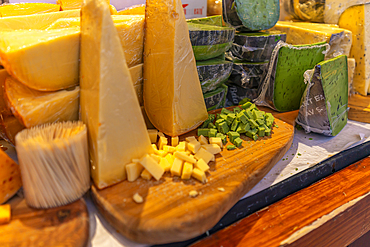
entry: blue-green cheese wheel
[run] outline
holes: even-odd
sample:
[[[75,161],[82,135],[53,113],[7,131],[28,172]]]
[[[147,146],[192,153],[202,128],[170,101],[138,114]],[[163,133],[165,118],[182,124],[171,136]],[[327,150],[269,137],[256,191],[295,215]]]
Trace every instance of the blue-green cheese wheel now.
[[[279,0],[223,0],[223,20],[231,26],[240,30],[253,31],[266,30],[273,27],[279,19],[280,9]]]

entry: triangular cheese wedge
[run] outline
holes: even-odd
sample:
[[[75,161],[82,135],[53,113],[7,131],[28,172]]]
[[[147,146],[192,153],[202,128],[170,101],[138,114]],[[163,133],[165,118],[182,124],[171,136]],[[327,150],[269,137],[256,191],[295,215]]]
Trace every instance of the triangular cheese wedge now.
[[[150,120],[159,131],[171,136],[177,136],[190,131],[200,125],[208,117],[206,108],[202,93],[193,52],[189,36],[189,33],[181,1],[177,0],[169,2],[164,0],[146,0],[146,20],[144,50],[144,103],[145,109]]]
[[[152,149],[149,137],[134,88],[123,50],[107,4],[104,0],[86,0],[82,8],[81,23],[80,73],[80,81],[81,91],[80,95],[81,117],[88,128],[91,166],[91,175],[97,187],[101,189],[121,181],[126,178],[125,167],[133,158],[141,158],[145,153],[150,153]]]

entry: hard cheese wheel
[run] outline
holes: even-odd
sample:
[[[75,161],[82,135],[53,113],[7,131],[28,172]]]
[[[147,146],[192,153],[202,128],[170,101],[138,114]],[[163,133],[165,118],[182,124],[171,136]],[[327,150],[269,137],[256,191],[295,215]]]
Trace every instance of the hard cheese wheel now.
[[[265,30],[273,27],[279,18],[280,9],[279,0],[261,0],[257,1],[253,0],[223,0],[223,18],[226,23],[233,27],[237,28],[238,30],[253,31]]]
[[[343,55],[317,64],[314,69],[308,85],[302,97],[302,104],[300,108],[298,117],[296,121],[308,132],[314,132],[330,136],[335,136],[343,129],[347,122],[347,118],[348,114],[347,110],[348,104],[348,82],[347,59],[346,55]]]

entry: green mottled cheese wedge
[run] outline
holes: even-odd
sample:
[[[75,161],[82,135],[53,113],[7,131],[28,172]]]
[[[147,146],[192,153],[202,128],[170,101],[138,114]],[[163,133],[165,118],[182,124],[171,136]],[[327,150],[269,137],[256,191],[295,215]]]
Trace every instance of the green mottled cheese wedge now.
[[[347,57],[343,55],[320,63],[315,66],[312,76],[302,98],[302,103],[300,108],[298,117],[296,121],[308,132],[314,132],[330,136],[335,136],[344,128],[347,122],[348,92],[348,78]]]

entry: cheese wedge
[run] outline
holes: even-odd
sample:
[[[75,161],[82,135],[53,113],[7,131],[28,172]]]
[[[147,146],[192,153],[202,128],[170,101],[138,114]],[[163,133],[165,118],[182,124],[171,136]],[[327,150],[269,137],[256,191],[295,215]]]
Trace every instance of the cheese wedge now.
[[[1,183],[0,190],[0,204],[4,203],[5,202],[13,196],[20,188],[22,186],[20,170],[18,164],[13,161],[5,152],[0,149],[0,185]]]
[[[5,100],[4,102],[3,86],[7,77],[9,77],[9,75],[5,69],[0,69],[0,114],[3,115],[12,115],[12,114],[11,110],[7,107]]]
[[[109,11],[109,5],[103,0],[86,0],[81,10],[81,44],[80,59],[81,117],[88,127],[91,165],[91,173],[95,184],[100,189],[119,182],[124,179],[125,164],[130,163],[133,158],[139,158],[148,153],[152,153],[152,148],[147,130],[133,85],[118,34]]]
[[[141,4],[139,5],[134,5],[128,8],[126,8],[122,10],[117,13],[119,15],[145,15],[145,4]]]
[[[200,125],[208,116],[200,84],[195,61],[183,8],[180,0],[173,1],[161,0],[146,0],[146,20],[144,52],[144,106],[149,119],[158,130],[170,136],[177,136],[190,131]]]
[[[4,97],[13,114],[19,121],[23,125],[28,128],[38,125],[47,123],[51,123],[59,121],[78,120],[79,98],[79,87],[72,88],[67,90],[63,90],[55,92],[44,92],[31,89],[27,87],[18,81],[11,77],[8,77],[5,82],[4,87]]]
[[[59,11],[60,7],[56,4],[44,3],[18,3],[16,4],[5,4],[0,6],[0,17],[18,16],[23,15],[41,14],[42,13],[55,12]]]
[[[144,34],[144,16],[136,16],[138,15],[130,16],[124,16],[114,15],[113,18],[114,24],[117,29],[119,37],[121,41],[122,47],[125,53],[126,60],[129,67],[142,63],[143,50]],[[47,29],[54,29],[72,27],[80,27],[80,18],[63,18],[59,19],[49,26]]]
[[[277,30],[285,32],[287,34],[287,38],[286,42],[290,44],[296,45],[311,44],[321,42],[326,42],[330,44],[330,49],[326,56],[326,60],[332,58],[338,55],[345,55],[349,56],[350,51],[352,43],[352,32],[349,30],[337,27],[334,25],[311,23],[279,21],[271,30]]]
[[[15,16],[4,18],[0,18],[0,31],[7,31],[23,29],[25,30],[30,29],[39,29],[41,30],[46,28],[50,25],[57,20],[61,18],[76,17],[80,16],[80,9],[74,10],[62,11],[32,15]]]
[[[75,28],[67,28],[69,29],[46,30],[19,30],[0,33],[0,56],[2,64],[9,73],[18,80],[30,88],[43,91],[54,91],[74,86],[78,84],[79,48],[80,32]]]
[[[0,115],[0,137],[12,144],[15,145],[15,138],[16,134],[25,128],[18,120],[17,118],[16,118],[12,115]]]
[[[353,6],[344,11],[339,20],[338,25],[342,28],[344,28],[352,31],[353,38],[353,42],[351,50],[349,57],[354,58],[356,62],[356,66],[353,81],[353,90],[361,94],[362,95],[366,96],[369,89],[370,83],[370,4],[363,4],[361,5]]]

